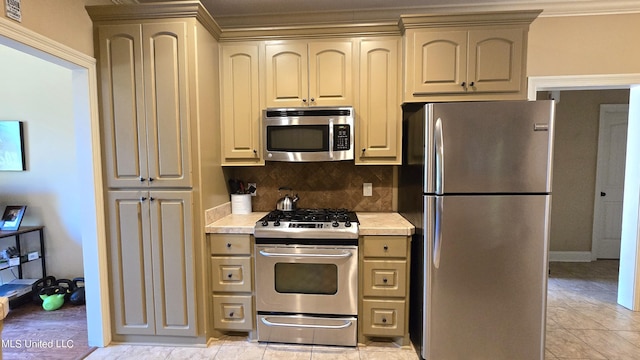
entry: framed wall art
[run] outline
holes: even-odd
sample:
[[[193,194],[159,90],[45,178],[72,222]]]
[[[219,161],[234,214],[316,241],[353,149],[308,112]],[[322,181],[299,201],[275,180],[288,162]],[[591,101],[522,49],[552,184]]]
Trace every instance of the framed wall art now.
[[[23,122],[11,120],[0,120],[0,171],[25,171],[26,169]]]
[[[26,210],[26,206],[24,205],[15,206],[14,204],[10,206],[6,206],[5,210],[0,222],[2,222],[1,229],[2,231],[11,230],[18,230],[22,221],[22,219]]]

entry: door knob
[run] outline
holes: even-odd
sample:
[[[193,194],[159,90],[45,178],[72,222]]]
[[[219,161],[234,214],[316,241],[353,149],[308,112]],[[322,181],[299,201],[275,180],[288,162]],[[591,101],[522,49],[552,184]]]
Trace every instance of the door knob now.
[[[601,192],[600,195],[602,197],[606,196],[606,193],[605,192]]]

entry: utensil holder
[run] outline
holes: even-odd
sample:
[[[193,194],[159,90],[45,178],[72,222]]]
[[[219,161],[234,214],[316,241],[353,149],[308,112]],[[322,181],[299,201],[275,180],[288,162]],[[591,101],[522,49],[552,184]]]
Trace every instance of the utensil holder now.
[[[231,194],[231,206],[232,214],[250,214],[252,211],[251,194]]]

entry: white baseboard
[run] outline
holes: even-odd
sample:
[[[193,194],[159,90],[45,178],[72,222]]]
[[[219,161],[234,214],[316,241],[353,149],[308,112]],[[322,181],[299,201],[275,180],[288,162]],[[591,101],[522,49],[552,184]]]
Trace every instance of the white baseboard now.
[[[592,262],[592,255],[590,251],[549,251],[549,261],[556,262]]]

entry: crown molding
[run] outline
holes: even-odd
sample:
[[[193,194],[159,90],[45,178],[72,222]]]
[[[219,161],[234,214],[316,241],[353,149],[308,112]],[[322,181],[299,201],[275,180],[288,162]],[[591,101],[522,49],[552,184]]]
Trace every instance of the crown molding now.
[[[183,18],[196,18],[202,25],[218,39],[223,31],[207,10],[199,1],[184,1],[149,3],[138,3],[137,0],[111,0],[124,5],[105,5],[87,6],[85,7],[90,17],[94,23],[103,22],[129,20],[160,19]]]
[[[254,27],[223,29],[220,41],[272,40],[299,39],[305,39],[343,37],[380,36],[397,36],[401,34],[397,22],[391,21],[387,22],[360,24],[316,24],[310,25],[288,26]]]
[[[640,13],[640,0],[584,0],[580,1],[572,0],[528,0],[509,3],[484,3],[476,4],[405,7],[312,12],[278,13],[271,13],[232,15],[224,15],[216,14],[215,19],[223,29],[295,25],[341,23],[363,23],[397,21],[404,15],[423,14],[434,14],[474,12],[527,11],[533,9],[542,9],[541,17],[593,15],[602,15]]]
[[[524,10],[522,11],[510,11],[462,13],[443,14],[411,15],[402,15],[398,25],[403,31],[412,28],[434,28],[468,26],[497,25],[529,25],[543,10]]]

